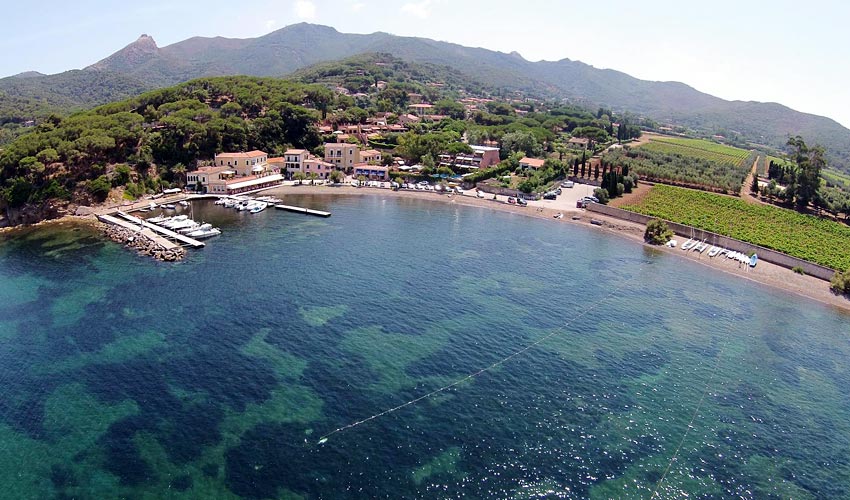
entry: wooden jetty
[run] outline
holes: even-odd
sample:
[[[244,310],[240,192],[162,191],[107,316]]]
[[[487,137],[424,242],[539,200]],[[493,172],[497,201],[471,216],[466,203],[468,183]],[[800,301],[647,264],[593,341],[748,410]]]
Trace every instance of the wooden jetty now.
[[[150,225],[142,226],[108,215],[97,215],[98,219],[104,222],[125,228],[134,232],[138,232],[160,245],[167,250],[173,250],[180,247],[180,245],[159,235],[151,230]]]
[[[153,231],[164,237],[181,242],[194,248],[200,248],[205,246],[205,243],[194,239],[182,234],[175,232],[152,223],[146,223],[144,220],[121,211],[116,211],[117,215],[131,222]],[[138,229],[138,226],[133,226],[137,229]]]
[[[329,212],[322,211],[310,209],[302,207],[298,207],[279,204],[274,204],[275,208],[291,212],[300,213],[322,217],[330,217],[332,214]]]

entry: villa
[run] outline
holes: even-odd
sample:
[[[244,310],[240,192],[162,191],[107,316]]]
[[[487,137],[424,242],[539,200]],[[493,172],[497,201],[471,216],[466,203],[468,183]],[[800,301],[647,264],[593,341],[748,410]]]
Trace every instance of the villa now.
[[[187,174],[187,183],[199,186],[202,192],[229,195],[280,184],[283,179],[283,175],[268,163],[268,155],[264,152],[256,150],[248,152],[225,152],[216,155],[212,165],[201,167]]]

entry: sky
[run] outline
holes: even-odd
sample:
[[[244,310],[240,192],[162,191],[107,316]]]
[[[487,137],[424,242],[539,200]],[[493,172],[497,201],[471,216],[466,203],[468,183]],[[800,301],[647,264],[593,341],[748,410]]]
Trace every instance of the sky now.
[[[645,80],[681,81],[699,90],[725,99],[779,102],[797,110],[827,116],[850,128],[850,63],[847,59],[847,25],[850,20],[850,2],[810,1],[714,0],[710,2],[659,0],[597,2],[545,0],[502,1],[456,0],[146,0],[138,3],[95,0],[22,2],[14,0],[0,0],[9,4],[3,9],[6,27],[0,34],[0,77],[31,70],[50,74],[88,66],[129,44],[145,32],[161,47],[195,36],[256,37],[294,23],[305,22],[326,25],[346,33],[370,33],[381,31],[403,36],[416,36],[506,52],[516,51],[530,61],[575,59],[599,68],[615,69]]]

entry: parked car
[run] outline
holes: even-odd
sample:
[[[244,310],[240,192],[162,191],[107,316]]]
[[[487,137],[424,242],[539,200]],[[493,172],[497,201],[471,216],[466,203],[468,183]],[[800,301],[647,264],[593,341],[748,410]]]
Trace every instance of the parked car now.
[[[508,197],[507,199],[507,203],[510,204],[516,204],[517,201],[516,198],[512,197]]]
[[[557,199],[557,197],[556,193],[552,192],[548,192],[544,194],[543,199],[548,200],[553,200]]]
[[[477,191],[476,196],[479,198],[484,198],[485,196],[483,191]]]
[[[562,192],[561,188],[557,188],[555,191],[556,195],[561,195],[562,193]]]
[[[574,182],[572,181],[566,181],[562,183],[561,186],[565,188],[573,188],[574,186]]]
[[[524,206],[522,207],[528,206],[528,202],[523,198],[517,198],[517,205],[520,206]]]

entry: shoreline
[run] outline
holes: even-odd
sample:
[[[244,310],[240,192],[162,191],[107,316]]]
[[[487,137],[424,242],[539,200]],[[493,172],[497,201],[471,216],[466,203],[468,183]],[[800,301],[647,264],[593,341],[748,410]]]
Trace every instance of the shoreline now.
[[[746,271],[735,262],[725,259],[710,258],[704,255],[664,246],[647,245],[644,241],[645,226],[581,209],[555,209],[536,205],[532,200],[526,208],[486,198],[481,199],[474,196],[458,195],[449,196],[432,192],[426,192],[360,187],[309,185],[291,186],[284,185],[270,189],[265,193],[281,198],[294,194],[340,196],[383,196],[414,199],[475,207],[516,214],[537,219],[546,219],[553,223],[569,223],[583,226],[635,241],[654,250],[688,260],[733,276],[789,293],[807,298],[850,314],[850,299],[831,293],[828,282],[811,276],[797,274],[789,269],[760,260],[757,267]],[[602,226],[591,224],[591,219],[602,222]],[[563,219],[553,218],[559,212],[563,213]],[[573,220],[572,216],[579,216],[578,220]]]
[[[569,223],[583,226],[631,240],[654,250],[689,260],[733,276],[822,303],[850,314],[850,299],[831,293],[828,282],[808,275],[799,275],[788,269],[761,260],[756,268],[747,271],[727,259],[719,259],[663,246],[647,245],[643,239],[645,226],[639,224],[621,220],[598,213],[590,213],[582,209],[550,208],[532,200],[527,207],[506,204],[503,196],[497,201],[489,197],[483,199],[468,195],[449,195],[426,192],[363,187],[311,185],[283,185],[263,190],[264,194],[273,195],[281,198],[292,194],[339,196],[382,196],[425,200],[431,202],[462,205],[521,215],[537,219],[545,219],[553,223]],[[0,238],[19,230],[51,225],[82,224],[102,231],[104,226],[92,215],[67,215],[59,218],[41,221],[34,224],[0,228]],[[563,213],[563,219],[553,218],[559,212]],[[591,219],[598,221],[601,225],[591,224]]]

